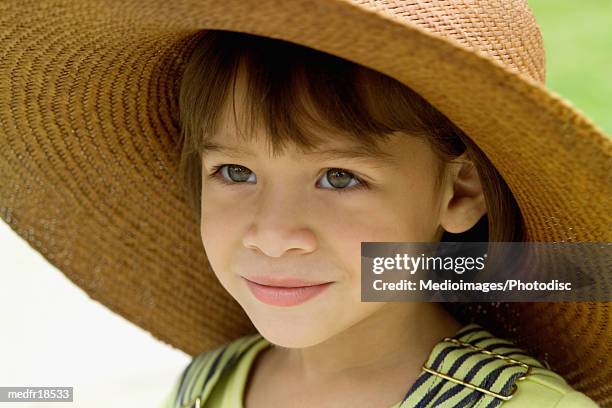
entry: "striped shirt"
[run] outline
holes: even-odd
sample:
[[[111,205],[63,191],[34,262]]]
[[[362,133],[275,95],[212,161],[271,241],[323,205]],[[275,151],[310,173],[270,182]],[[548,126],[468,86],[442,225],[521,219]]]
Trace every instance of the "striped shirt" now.
[[[403,399],[390,408],[498,408],[598,408],[597,404],[583,394],[571,388],[561,376],[546,368],[543,364],[509,341],[497,338],[477,324],[472,323],[465,326],[451,338],[446,338],[435,345],[415,382],[408,389]],[[251,366],[258,353],[272,345],[259,334],[245,336],[212,350],[197,355],[183,371],[163,404],[163,408],[243,408],[244,390]]]

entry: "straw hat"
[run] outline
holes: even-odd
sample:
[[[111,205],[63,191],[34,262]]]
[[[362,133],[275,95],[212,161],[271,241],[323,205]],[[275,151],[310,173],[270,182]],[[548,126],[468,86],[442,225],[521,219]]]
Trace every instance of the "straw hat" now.
[[[418,92],[466,132],[494,164],[511,189],[523,214],[528,240],[550,242],[611,241],[610,214],[611,141],[600,130],[566,101],[544,89],[544,53],[539,29],[525,1],[479,0],[386,1],[364,0],[198,0],[31,1],[5,0],[0,7],[0,215],[20,236],[96,300],[164,341],[192,355],[255,331],[245,313],[217,281],[208,264],[195,217],[183,199],[175,178],[179,156],[178,87],[182,69],[199,30],[208,28],[244,32],[290,41],[335,55],[389,75]],[[512,338],[548,362],[575,387],[605,406],[612,401],[610,303],[470,305],[475,316],[496,335]]]

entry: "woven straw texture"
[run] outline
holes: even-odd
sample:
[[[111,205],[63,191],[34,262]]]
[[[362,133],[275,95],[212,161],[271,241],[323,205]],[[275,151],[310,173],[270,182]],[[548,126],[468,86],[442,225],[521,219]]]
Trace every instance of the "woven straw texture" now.
[[[38,1],[4,0],[0,4],[0,216],[37,251],[95,299],[162,340],[192,355],[255,331],[242,309],[217,281],[207,261],[194,214],[187,207],[177,186],[178,142],[178,87],[183,66],[199,30],[207,28],[240,31],[282,39],[321,50],[385,73],[416,90],[464,130],[480,146],[510,186],[523,214],[529,241],[554,242],[611,242],[610,185],[612,143],[597,127],[565,101],[544,89],[544,55],[541,37],[532,14],[523,1],[477,0],[384,1],[176,0]],[[612,406],[612,377],[610,303],[468,305],[462,309],[498,336],[511,338],[549,363],[574,386],[606,407]]]

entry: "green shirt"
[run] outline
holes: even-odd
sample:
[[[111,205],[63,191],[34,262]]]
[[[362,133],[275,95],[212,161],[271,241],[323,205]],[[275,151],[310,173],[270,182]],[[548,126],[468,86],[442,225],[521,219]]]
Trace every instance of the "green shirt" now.
[[[583,394],[571,388],[562,377],[547,368],[540,362],[510,342],[493,336],[479,325],[473,323],[465,326],[451,339],[442,340],[434,346],[421,373],[414,383],[408,388],[405,397],[390,408],[449,408],[453,407],[494,408],[596,408],[597,404]],[[163,408],[189,408],[198,406],[210,408],[242,408],[246,381],[253,362],[258,353],[272,345],[259,334],[252,334],[230,342],[212,351],[204,352],[193,358],[177,381],[164,403]],[[507,400],[500,398],[510,394],[511,398]],[[477,389],[472,388],[464,383],[475,385]]]

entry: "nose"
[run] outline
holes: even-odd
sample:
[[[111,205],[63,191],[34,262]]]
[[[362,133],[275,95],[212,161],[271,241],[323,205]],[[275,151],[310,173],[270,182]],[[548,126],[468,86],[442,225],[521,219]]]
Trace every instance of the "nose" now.
[[[288,252],[299,254],[304,254],[312,252],[316,249],[316,237],[313,231],[306,223],[305,211],[300,203],[304,204],[304,200],[297,194],[287,191],[281,189],[271,189],[259,195],[257,206],[252,222],[243,238],[243,245],[247,248],[261,252],[269,257],[279,257]]]

